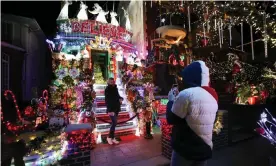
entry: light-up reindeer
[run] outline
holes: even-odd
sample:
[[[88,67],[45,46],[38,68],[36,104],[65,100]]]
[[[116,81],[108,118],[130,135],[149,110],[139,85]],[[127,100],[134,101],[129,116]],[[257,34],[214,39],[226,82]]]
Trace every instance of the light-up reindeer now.
[[[68,19],[69,5],[70,5],[73,3],[67,0],[65,0],[64,6],[63,6],[57,19],[58,20],[63,20]]]
[[[96,18],[96,21],[104,23],[108,23],[105,16],[106,15],[110,12],[109,11],[105,12],[99,5],[99,4],[96,3],[96,5],[95,3],[93,8],[95,9],[92,11],[87,10],[90,12],[90,13],[95,15],[98,14]]]
[[[115,26],[119,26],[119,24],[116,18],[117,14],[116,12],[110,12],[111,20],[111,24]]]
[[[123,12],[124,10],[124,15],[126,19],[126,25],[125,26],[126,30],[131,31],[131,26],[129,17],[129,13],[122,7]]]

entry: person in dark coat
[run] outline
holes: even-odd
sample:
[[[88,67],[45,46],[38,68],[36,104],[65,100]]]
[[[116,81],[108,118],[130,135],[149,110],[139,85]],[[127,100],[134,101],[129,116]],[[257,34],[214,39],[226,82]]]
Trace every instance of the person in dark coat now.
[[[109,78],[108,81],[108,85],[105,90],[105,101],[107,108],[107,112],[109,115],[112,122],[108,138],[107,139],[108,142],[111,146],[114,142],[116,144],[120,143],[115,139],[114,132],[115,134],[115,128],[117,124],[117,118],[120,111],[122,100],[123,102],[123,99],[119,94],[117,86],[115,83],[115,82],[114,78]]]

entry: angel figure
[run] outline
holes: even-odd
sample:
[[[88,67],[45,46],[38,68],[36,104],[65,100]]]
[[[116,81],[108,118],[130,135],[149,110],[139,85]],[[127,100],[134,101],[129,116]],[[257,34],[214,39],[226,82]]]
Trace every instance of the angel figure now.
[[[111,24],[115,26],[119,26],[119,24],[116,18],[117,14],[116,12],[110,12],[111,20]]]
[[[73,3],[66,0],[63,7],[62,8],[58,17],[57,20],[63,20],[68,19],[68,15],[69,9],[68,11],[69,5],[70,5]]]
[[[99,4],[96,3],[96,5],[95,3],[93,8],[95,9],[93,11],[89,11],[90,13],[95,15],[98,14],[97,18],[96,16],[96,21],[104,23],[108,23],[105,16],[106,15],[110,12],[107,11],[106,13],[99,5]]]
[[[129,18],[129,13],[122,7],[123,12],[124,10],[124,15],[126,19],[126,25],[125,26],[126,30],[131,31],[131,26]]]
[[[88,8],[87,5],[85,5],[82,1],[80,5],[80,10],[77,16],[78,19],[81,20],[88,20],[88,18],[86,10]]]

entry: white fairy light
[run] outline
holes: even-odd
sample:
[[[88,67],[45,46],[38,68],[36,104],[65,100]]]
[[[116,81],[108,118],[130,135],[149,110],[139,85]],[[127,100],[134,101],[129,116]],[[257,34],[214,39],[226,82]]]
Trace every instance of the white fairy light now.
[[[271,143],[272,144],[276,144],[276,134],[274,132],[276,128],[276,120],[266,108],[265,110],[260,116],[260,120],[257,122],[260,127],[261,127],[262,131],[260,133],[264,138],[268,139]]]

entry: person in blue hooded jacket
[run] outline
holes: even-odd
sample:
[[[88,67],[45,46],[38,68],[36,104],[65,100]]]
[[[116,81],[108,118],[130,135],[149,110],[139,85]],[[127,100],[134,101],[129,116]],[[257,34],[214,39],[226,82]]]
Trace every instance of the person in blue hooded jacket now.
[[[213,126],[218,108],[218,103],[217,105],[218,98],[215,90],[209,87],[209,70],[203,61],[195,61],[186,67],[181,73],[184,89],[176,97],[173,102],[167,104],[167,120],[169,124],[173,125],[171,142],[173,150],[171,161],[171,166],[207,166],[207,160],[211,158],[213,145],[212,140]]]

